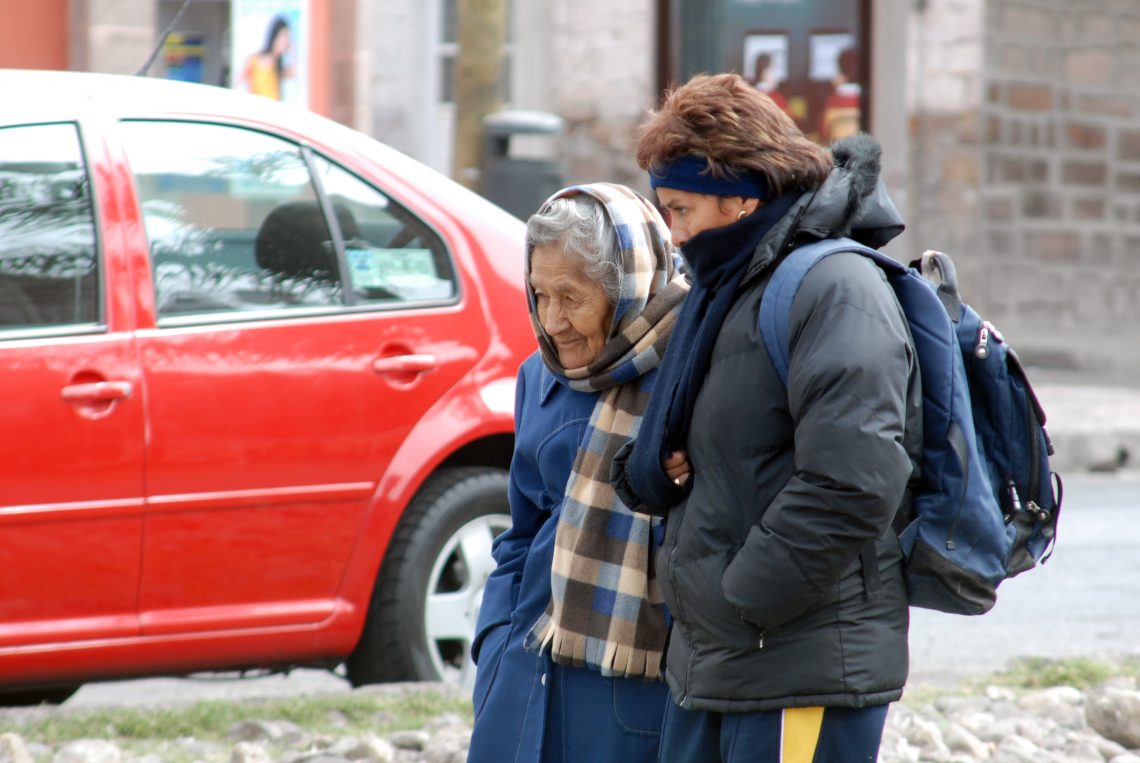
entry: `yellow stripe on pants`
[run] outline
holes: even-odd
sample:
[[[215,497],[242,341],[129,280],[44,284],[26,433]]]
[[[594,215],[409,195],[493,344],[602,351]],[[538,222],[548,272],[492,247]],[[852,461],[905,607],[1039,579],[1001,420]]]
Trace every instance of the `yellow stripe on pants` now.
[[[824,711],[823,707],[786,708],[782,711],[781,728],[781,752],[780,763],[812,763],[820,734]]]

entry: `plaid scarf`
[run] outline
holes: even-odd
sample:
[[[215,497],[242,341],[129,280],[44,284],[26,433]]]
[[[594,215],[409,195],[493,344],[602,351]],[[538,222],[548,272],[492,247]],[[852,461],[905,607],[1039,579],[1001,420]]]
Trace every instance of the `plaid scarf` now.
[[[609,482],[610,465],[619,446],[635,436],[648,401],[650,387],[689,285],[677,270],[668,228],[650,201],[624,186],[602,183],[567,188],[551,198],[585,193],[601,202],[617,236],[623,267],[620,291],[608,340],[596,359],[584,368],[564,369],[553,346],[539,323],[530,292],[531,319],[545,364],[570,387],[580,391],[600,393],[570,475],[556,531],[551,580],[552,598],[547,610],[530,631],[528,646],[550,647],[552,659],[559,663],[592,668],[607,676],[660,678],[660,665],[667,633],[663,602],[652,565],[651,540],[657,519],[631,511],[619,500]]]

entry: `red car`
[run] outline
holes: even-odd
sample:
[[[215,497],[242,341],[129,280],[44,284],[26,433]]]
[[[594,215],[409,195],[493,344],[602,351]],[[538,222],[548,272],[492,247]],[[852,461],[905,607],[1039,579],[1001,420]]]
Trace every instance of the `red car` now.
[[[0,704],[63,699],[83,682],[132,676],[344,663],[351,682],[468,677],[468,651],[494,534],[509,523],[505,477],[513,441],[513,393],[516,368],[534,346],[521,286],[525,227],[519,220],[437,173],[351,129],[272,100],[218,88],[136,77],[0,70],[0,464]]]

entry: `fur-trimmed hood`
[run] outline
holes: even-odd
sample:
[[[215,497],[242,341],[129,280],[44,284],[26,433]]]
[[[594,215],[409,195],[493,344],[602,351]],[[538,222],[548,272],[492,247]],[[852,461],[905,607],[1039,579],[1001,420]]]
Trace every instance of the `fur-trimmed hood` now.
[[[858,134],[837,141],[832,147],[834,166],[829,176],[817,189],[807,191],[759,245],[749,267],[747,281],[767,269],[783,251],[800,244],[824,238],[848,237],[873,248],[880,248],[903,231],[905,226],[901,216],[888,194],[880,176],[881,164],[881,147],[875,139],[866,134]]]

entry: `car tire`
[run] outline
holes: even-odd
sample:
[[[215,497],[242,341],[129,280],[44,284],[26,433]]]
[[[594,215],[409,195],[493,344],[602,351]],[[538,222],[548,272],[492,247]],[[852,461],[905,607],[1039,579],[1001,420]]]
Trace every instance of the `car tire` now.
[[[26,707],[42,705],[57,705],[61,704],[77,692],[80,686],[76,685],[37,689],[5,691],[0,692],[0,707]]]
[[[443,469],[428,479],[405,512],[392,539],[378,575],[361,639],[346,662],[347,676],[353,686],[394,681],[433,680],[473,685],[474,670],[469,653],[484,584],[495,564],[490,555],[492,538],[510,525],[507,491],[507,471],[498,468],[464,468]]]

